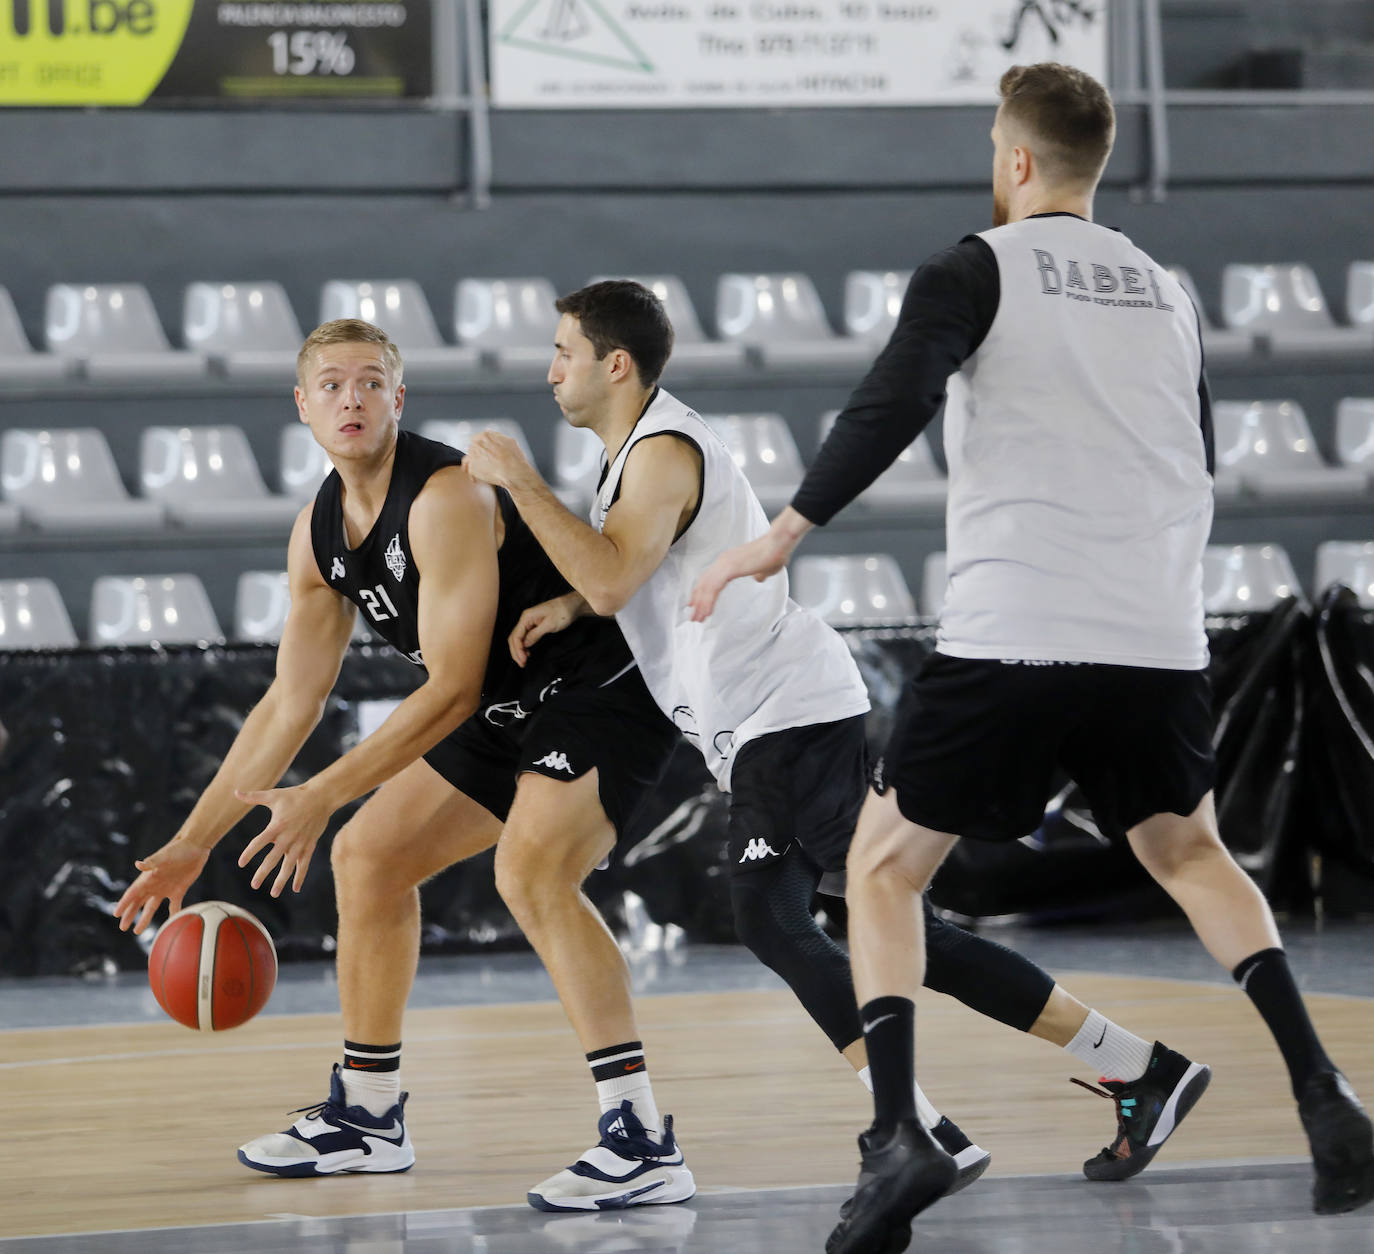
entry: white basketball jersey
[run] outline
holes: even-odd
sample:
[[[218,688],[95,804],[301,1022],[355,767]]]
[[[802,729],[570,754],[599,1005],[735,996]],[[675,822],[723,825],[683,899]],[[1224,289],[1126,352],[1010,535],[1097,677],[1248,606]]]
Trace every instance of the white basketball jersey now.
[[[697,414],[661,388],[610,466],[591,508],[591,523],[599,532],[616,498],[626,459],[634,445],[649,437],[685,439],[697,448],[703,459],[701,498],[694,516],[653,574],[615,616],[653,696],[687,738],[698,746],[722,790],[728,790],[735,752],[750,740],[772,731],[835,721],[867,712],[869,705],[865,685],[844,641],[834,630],[789,598],[786,571],[763,582],[739,578],[725,587],[710,618],[701,624],[692,622],[688,599],[696,579],[723,550],[761,536],[769,525],[758,500],[724,444]]]
[[[1179,284],[1123,235],[1071,215],[1030,218],[981,234],[996,256],[1000,278],[1000,308],[982,344],[950,381],[944,435],[950,475],[947,521],[948,584],[937,649],[956,657],[1100,662],[1173,669],[1201,669],[1208,661],[1202,602],[1201,559],[1212,521],[1212,480],[1207,470],[1199,393],[1201,354],[1196,313]]]

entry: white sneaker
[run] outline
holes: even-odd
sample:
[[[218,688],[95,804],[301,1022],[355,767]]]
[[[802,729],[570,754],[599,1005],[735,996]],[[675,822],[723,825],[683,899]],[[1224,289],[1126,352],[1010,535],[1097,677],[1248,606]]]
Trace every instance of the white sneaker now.
[[[603,1112],[598,1125],[601,1140],[571,1165],[537,1186],[526,1195],[531,1206],[546,1211],[609,1210],[647,1204],[664,1204],[686,1201],[695,1194],[695,1182],[673,1135],[671,1116],[665,1116],[662,1142],[652,1141],[627,1099],[618,1110]]]
[[[336,1063],[332,1071],[329,1097],[324,1102],[298,1111],[303,1116],[284,1132],[270,1134],[243,1145],[236,1154],[240,1162],[254,1170],[285,1177],[319,1176],[350,1172],[390,1173],[407,1171],[414,1163],[415,1155],[403,1122],[403,1109],[408,1093],[401,1093],[399,1102],[380,1117],[371,1114],[364,1106],[347,1106],[340,1066]]]

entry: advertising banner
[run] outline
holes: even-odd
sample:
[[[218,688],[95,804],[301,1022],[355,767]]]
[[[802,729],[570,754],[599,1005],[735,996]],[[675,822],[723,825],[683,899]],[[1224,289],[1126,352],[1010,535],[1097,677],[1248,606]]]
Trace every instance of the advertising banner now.
[[[430,0],[106,0],[0,0],[0,106],[134,106],[149,102],[423,98],[431,92]]]
[[[489,29],[494,105],[512,108],[870,106],[995,103],[997,81],[1009,66],[1049,59],[1074,64],[1105,80],[1107,61],[1107,0],[652,0],[491,0]]]

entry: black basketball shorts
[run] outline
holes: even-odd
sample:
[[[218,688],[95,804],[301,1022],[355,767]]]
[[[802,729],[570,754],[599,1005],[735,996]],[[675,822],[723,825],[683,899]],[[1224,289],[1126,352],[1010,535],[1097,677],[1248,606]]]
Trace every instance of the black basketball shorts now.
[[[1039,829],[1058,769],[1067,773],[1082,790],[1104,835],[1119,836],[1155,813],[1191,814],[1215,782],[1210,684],[1204,672],[1090,663],[1022,662],[958,658],[934,652],[904,689],[888,745],[875,773],[877,790],[894,789],[900,812],[910,821],[941,832],[987,840],[1015,840]]]
[[[644,795],[658,781],[677,739],[677,731],[653,701],[636,667],[604,686],[578,685],[558,689],[530,713],[494,724],[481,710],[425,755],[425,760],[449,783],[504,821],[513,801],[519,776],[527,771],[560,780],[575,780],[595,768],[598,773],[598,793],[604,811],[621,836]]]
[[[860,810],[868,791],[869,766],[862,714],[839,721],[780,730],[749,741],[739,750],[732,770],[729,815],[729,857],[734,874],[765,866],[783,856],[795,842],[821,871],[842,871]]]

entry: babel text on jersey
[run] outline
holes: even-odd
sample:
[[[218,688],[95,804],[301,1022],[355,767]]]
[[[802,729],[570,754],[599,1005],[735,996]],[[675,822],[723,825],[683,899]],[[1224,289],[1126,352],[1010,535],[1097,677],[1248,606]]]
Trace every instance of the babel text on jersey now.
[[[1174,306],[1168,303],[1161,292],[1153,269],[1142,269],[1126,265],[1111,266],[1093,262],[1080,263],[1077,259],[1067,259],[1061,263],[1051,252],[1036,247],[1033,252],[1043,294],[1119,307],[1149,308],[1172,312]]]

